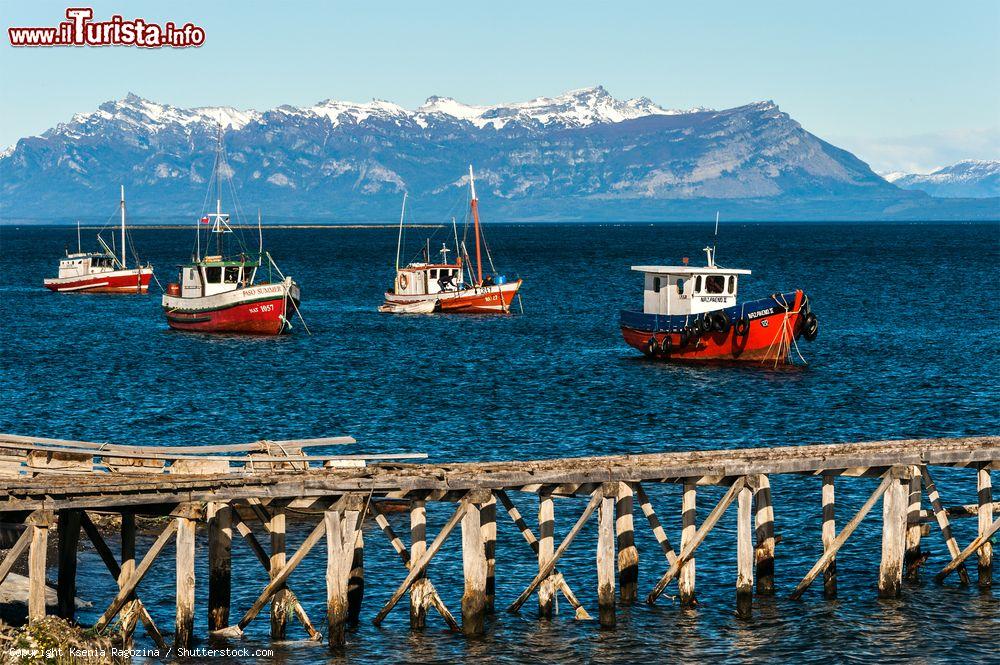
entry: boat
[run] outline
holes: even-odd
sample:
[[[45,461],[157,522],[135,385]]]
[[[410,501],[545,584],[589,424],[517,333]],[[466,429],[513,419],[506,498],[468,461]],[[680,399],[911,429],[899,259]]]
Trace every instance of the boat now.
[[[44,278],[43,285],[53,292],[66,293],[146,294],[154,272],[151,264],[141,265],[137,257],[134,269],[127,266],[127,246],[126,215],[124,186],[121,186],[120,223],[121,241],[120,254],[107,243],[99,232],[96,238],[102,250],[98,252],[82,252],[79,223],[77,229],[78,248],[76,253],[71,253],[67,250],[65,257],[59,260],[58,276],[54,278]]]
[[[818,335],[818,320],[803,290],[773,293],[769,297],[738,303],[738,284],[741,277],[751,275],[751,270],[723,268],[715,264],[714,247],[706,247],[707,265],[703,267],[689,266],[686,257],[681,266],[638,265],[630,269],[644,274],[643,311],[620,311],[620,327],[625,341],[648,357],[665,361],[758,361],[764,363],[784,364],[792,362],[792,349],[798,350],[797,340],[802,336],[811,343]]]
[[[385,313],[408,314],[428,314],[437,311],[438,307],[438,301],[428,299],[410,303],[385,303],[378,308],[378,311]]]
[[[482,232],[473,169],[469,166],[469,190],[470,194],[469,213],[472,220],[475,245],[475,271],[471,281],[467,281],[466,267],[472,264],[464,242],[458,240],[457,226],[453,223],[456,261],[449,263],[448,254],[451,250],[442,242],[440,262],[430,262],[429,239],[423,251],[423,260],[400,267],[400,253],[402,245],[407,195],[404,193],[396,255],[396,276],[392,287],[385,294],[385,303],[378,309],[385,312],[416,311],[398,309],[412,307],[422,312],[468,313],[483,312],[508,313],[522,283],[521,278],[509,282],[505,275],[496,271]],[[491,267],[484,277],[483,262],[483,248]]]
[[[170,283],[162,299],[162,306],[168,325],[175,330],[210,333],[275,335],[291,332],[293,315],[299,314],[300,286],[290,277],[282,274],[270,253],[264,250],[260,217],[258,213],[258,247],[256,252],[249,251],[230,223],[230,214],[222,210],[222,174],[231,179],[232,170],[227,166],[221,138],[215,169],[209,187],[215,182],[217,191],[215,212],[201,216],[197,222],[196,249],[191,261],[179,266],[178,282]],[[202,255],[202,227],[206,227],[206,247],[214,247],[214,253]],[[239,209],[234,187],[234,208]]]

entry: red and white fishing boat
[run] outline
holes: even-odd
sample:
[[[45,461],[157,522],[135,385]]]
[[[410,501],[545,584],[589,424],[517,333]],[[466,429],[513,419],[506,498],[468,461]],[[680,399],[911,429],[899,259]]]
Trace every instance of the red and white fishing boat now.
[[[230,215],[221,211],[222,173],[231,174],[226,162],[220,139],[220,146],[213,180],[217,183],[216,211],[199,218],[195,253],[190,263],[179,266],[178,282],[169,284],[162,300],[162,307],[169,326],[177,330],[212,333],[234,333],[272,335],[290,332],[292,315],[299,314],[300,290],[296,282],[282,274],[268,252],[264,251],[260,222],[258,217],[258,248],[256,253],[249,252],[230,224]],[[201,255],[201,228],[207,226],[206,248],[214,244],[215,252],[209,255]]]
[[[714,263],[714,248],[706,247],[707,267],[682,266],[633,265],[632,270],[644,273],[644,292],[643,311],[620,311],[620,325],[625,341],[649,357],[666,361],[757,361],[778,364],[790,362],[800,336],[811,342],[818,335],[818,321],[803,290],[773,294],[767,298],[737,303],[739,277],[752,274],[749,270],[721,268]]]
[[[58,277],[43,279],[44,286],[54,292],[75,293],[146,294],[153,275],[152,265],[141,266],[137,257],[134,268],[127,268],[127,253],[126,216],[124,189],[122,185],[120,202],[121,224],[121,241],[120,254],[111,247],[98,232],[97,239],[103,251],[99,252],[83,252],[80,239],[79,223],[77,228],[78,242],[78,253],[67,253],[59,262]]]
[[[476,256],[474,281],[466,282],[466,266],[472,264],[463,242],[459,243],[457,227],[453,227],[455,232],[455,262],[449,262],[447,255],[451,250],[442,243],[441,262],[431,263],[429,241],[422,262],[412,262],[401,268],[399,262],[403,234],[406,198],[404,194],[396,261],[396,275],[392,289],[385,293],[385,303],[378,309],[383,312],[402,313],[461,312],[508,312],[522,282],[521,278],[511,281],[495,270],[481,229],[473,170],[470,165],[469,172],[470,202],[469,210],[473,223]],[[485,247],[491,270],[484,277],[482,255]]]

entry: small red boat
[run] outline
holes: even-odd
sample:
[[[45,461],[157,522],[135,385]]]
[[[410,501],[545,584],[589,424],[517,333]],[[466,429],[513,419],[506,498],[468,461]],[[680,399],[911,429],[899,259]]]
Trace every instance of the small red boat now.
[[[706,248],[707,267],[681,266],[633,266],[632,270],[644,273],[644,311],[620,311],[620,325],[625,341],[649,357],[666,361],[757,361],[778,364],[791,362],[793,349],[801,336],[812,342],[818,334],[818,319],[811,309],[808,297],[800,290],[773,294],[767,298],[737,303],[739,276],[752,274],[750,270],[728,269],[714,265],[714,248]]]
[[[481,230],[473,169],[469,166],[470,210],[475,238],[476,268],[475,282],[466,282],[465,266],[472,264],[464,243],[458,241],[457,227],[454,226],[456,262],[448,262],[447,255],[451,251],[446,244],[442,245],[440,262],[432,263],[429,259],[429,240],[422,262],[412,262],[400,269],[399,255],[402,244],[406,199],[404,195],[397,248],[396,275],[392,289],[385,293],[385,303],[379,307],[379,311],[395,313],[466,312],[508,312],[523,280],[508,281],[506,277],[495,270],[487,247],[486,252],[492,271],[483,276],[482,254],[485,243]]]
[[[121,243],[120,254],[108,245],[99,232],[97,238],[103,252],[82,252],[78,225],[78,253],[67,253],[59,262],[58,277],[43,279],[43,285],[53,292],[71,293],[146,294],[153,275],[153,269],[151,265],[142,266],[136,258],[136,268],[128,268],[126,255],[127,239],[126,231],[124,186],[122,187],[120,204],[121,216]]]
[[[192,261],[179,267],[178,283],[170,283],[162,299],[162,307],[169,326],[174,329],[194,332],[275,335],[291,331],[291,317],[299,312],[300,288],[291,278],[283,275],[268,252],[264,251],[260,222],[258,218],[258,251],[250,254],[230,225],[230,215],[221,210],[222,173],[230,174],[220,140],[220,146],[213,180],[218,182],[216,211],[199,218],[195,254]],[[216,254],[201,256],[201,227],[208,224],[208,238],[214,237]],[[238,250],[227,254],[228,246],[234,242],[239,245]],[[206,247],[212,243],[206,239]]]

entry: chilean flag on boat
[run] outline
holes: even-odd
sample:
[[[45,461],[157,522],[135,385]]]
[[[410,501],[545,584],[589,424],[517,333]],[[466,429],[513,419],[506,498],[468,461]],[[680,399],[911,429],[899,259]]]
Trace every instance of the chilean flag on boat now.
[[[200,223],[205,224],[209,224],[209,220],[210,221],[208,216],[204,216],[200,218]]]

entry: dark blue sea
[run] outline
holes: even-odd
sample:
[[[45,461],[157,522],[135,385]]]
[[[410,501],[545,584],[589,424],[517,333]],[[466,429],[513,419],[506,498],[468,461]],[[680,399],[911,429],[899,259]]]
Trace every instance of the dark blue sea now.
[[[806,364],[781,369],[765,366],[674,366],[645,360],[622,341],[616,322],[619,308],[641,308],[641,278],[629,265],[704,261],[701,248],[713,242],[711,223],[490,225],[487,236],[498,269],[523,279],[523,313],[510,316],[392,316],[375,312],[394,274],[395,228],[265,229],[264,240],[280,266],[302,286],[302,311],[312,335],[296,322],[293,335],[276,338],[212,337],[170,331],[160,313],[158,296],[56,295],[41,287],[65,247],[76,242],[73,228],[2,227],[0,432],[136,444],[228,443],[351,434],[359,441],[349,452],[426,452],[432,462],[654,452],[999,433],[1000,427],[998,336],[1000,226],[993,224],[722,224],[717,243],[719,264],[754,270],[741,284],[741,299],[802,288],[821,321],[818,340],[799,345]],[[881,511],[875,510],[839,554],[840,597],[826,602],[818,584],[797,602],[787,595],[820,554],[820,481],[805,477],[773,478],[777,532],[777,596],[757,599],[752,620],[734,617],[735,515],[728,514],[697,553],[699,606],[683,610],[671,597],[619,609],[618,630],[602,633],[594,622],[575,622],[565,604],[555,621],[538,621],[531,600],[518,616],[499,611],[481,640],[450,634],[435,615],[424,634],[410,633],[402,604],[378,630],[369,622],[406,573],[379,530],[366,526],[366,594],[360,630],[350,636],[346,657],[331,657],[290,620],[289,642],[270,644],[266,611],[237,643],[202,640],[201,645],[275,649],[274,657],[237,661],[307,663],[320,661],[609,663],[717,661],[997,662],[1000,645],[1000,592],[930,581],[948,555],[936,530],[923,540],[931,555],[920,583],[907,585],[900,600],[876,600]],[[526,543],[501,510],[497,561],[498,609],[513,601],[538,567]],[[135,228],[134,243],[165,285],[192,250],[193,232]],[[592,521],[560,562],[560,570],[596,617],[595,527]],[[169,552],[159,560],[138,591],[165,632],[173,627],[173,573]],[[317,546],[289,581],[315,623],[323,625],[325,553]],[[92,548],[81,553],[80,597],[95,604],[79,616],[91,622],[111,600],[115,585]],[[234,543],[234,621],[265,585],[265,574],[243,543]],[[451,539],[429,571],[450,610],[458,615],[462,588],[459,539]],[[640,513],[636,519],[641,561],[640,596],[667,566]],[[974,473],[950,469],[936,478],[946,504],[975,502]],[[679,488],[651,485],[650,494],[675,545],[679,538]],[[859,479],[838,484],[838,519],[845,522],[874,488],[875,481]],[[585,502],[566,499],[556,503],[557,540],[569,529]],[[435,249],[452,234],[442,230],[408,230],[406,258],[415,255],[428,233]],[[205,549],[200,542],[197,634],[205,636]],[[963,546],[973,538],[976,520],[956,520],[955,533]],[[702,519],[720,493],[710,488],[698,494]],[[430,508],[431,533],[447,518],[447,506]],[[534,522],[534,496],[517,496],[522,512]],[[290,540],[297,546],[311,525],[296,522]],[[393,525],[405,535],[406,516],[398,514]]]

